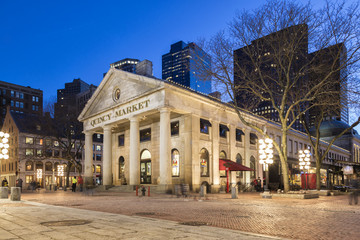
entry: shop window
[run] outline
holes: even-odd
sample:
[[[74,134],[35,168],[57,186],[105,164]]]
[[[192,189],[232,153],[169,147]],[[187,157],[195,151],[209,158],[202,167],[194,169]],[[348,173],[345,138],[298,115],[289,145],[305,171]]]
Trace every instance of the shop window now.
[[[119,179],[123,179],[121,178],[125,177],[125,162],[124,157],[120,156],[119,161],[119,175],[118,173]]]
[[[250,177],[251,179],[255,179],[256,162],[255,158],[253,156],[252,155],[250,158],[250,168],[254,170],[255,171],[251,171],[250,173]]]
[[[208,151],[204,148],[203,148],[200,153],[200,173],[201,177],[208,177],[209,175],[209,155]]]
[[[227,159],[227,157],[225,151],[221,151],[219,155],[219,159]],[[226,170],[219,170],[219,173],[220,177],[226,177]]]
[[[52,163],[50,162],[46,162],[45,165],[45,171],[52,171],[53,167],[52,169]]]
[[[200,132],[205,134],[209,134],[209,127],[211,127],[212,126],[210,122],[209,121],[204,119],[200,119]]]
[[[251,145],[255,145],[258,138],[256,134],[252,133],[250,133],[250,143]]]
[[[122,134],[118,136],[118,144],[119,148],[120,146],[124,146],[125,138],[124,139],[124,134]]]
[[[173,149],[171,154],[172,164],[172,176],[175,177],[179,177],[180,173],[180,158],[179,151],[177,149]]]
[[[27,172],[28,171],[33,171],[33,162],[31,161],[27,161],[25,167]]]
[[[140,130],[140,142],[150,141],[151,139],[151,128],[147,128],[147,129]]]
[[[229,130],[229,129],[226,125],[220,124],[219,127],[219,133],[220,137],[225,138],[227,137],[227,133]]]
[[[236,156],[236,163],[237,163],[242,165],[243,163],[242,164],[243,159],[242,161],[242,156],[238,153]],[[237,171],[236,174],[238,177],[243,177],[243,172],[241,171]]]
[[[26,175],[25,178],[25,183],[26,183],[30,184],[33,180],[33,176],[31,175]]]
[[[177,122],[172,122],[171,125],[171,136],[178,135],[179,135],[179,121],[175,121]]]
[[[32,137],[26,137],[25,139],[25,143],[28,144],[34,144],[34,138]]]
[[[34,153],[33,149],[30,148],[26,148],[25,151],[25,155],[28,156],[33,156],[34,154]]]
[[[102,166],[98,165],[96,167],[96,173],[101,173],[101,167]]]
[[[240,129],[236,129],[236,141],[238,142],[242,142],[242,135],[245,135],[243,131]]]

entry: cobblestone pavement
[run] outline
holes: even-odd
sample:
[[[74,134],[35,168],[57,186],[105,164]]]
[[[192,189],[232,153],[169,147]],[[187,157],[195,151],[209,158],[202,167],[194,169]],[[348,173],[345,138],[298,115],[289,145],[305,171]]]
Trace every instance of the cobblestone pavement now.
[[[21,199],[30,201],[74,208],[93,210],[101,212],[114,213],[132,216],[139,216],[149,218],[164,219],[187,224],[206,224],[210,226],[238,230],[245,232],[275,236],[282,238],[297,239],[360,239],[360,205],[348,205],[348,196],[344,195],[336,196],[322,196],[318,199],[292,199],[286,198],[263,199],[256,193],[239,194],[239,199],[231,199],[229,194],[208,194],[204,200],[197,197],[180,198],[170,195],[153,195],[149,197],[136,197],[134,193],[96,193],[92,196],[86,196],[80,193],[58,191],[54,193],[43,193],[23,194]]]

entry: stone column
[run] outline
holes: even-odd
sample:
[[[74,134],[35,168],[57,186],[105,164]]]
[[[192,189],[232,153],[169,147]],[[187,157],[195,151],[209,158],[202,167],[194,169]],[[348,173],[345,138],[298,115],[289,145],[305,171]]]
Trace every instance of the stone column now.
[[[229,154],[229,159],[230,159],[235,162],[236,162],[236,156],[238,152],[237,153],[236,142],[236,127],[232,125],[230,125],[228,134],[229,134],[229,147],[230,145]],[[231,183],[230,188],[232,185],[236,185],[237,181],[236,176],[236,171],[232,172],[229,173],[231,173],[230,182]]]
[[[220,187],[220,183],[219,164],[219,123],[214,121],[211,122],[212,126],[212,164],[209,166],[213,166],[211,168],[213,185],[211,189],[213,193],[215,193],[219,191]]]
[[[130,118],[130,144],[129,165],[129,184],[132,185],[138,185],[140,182],[140,170],[139,149],[140,145],[139,140],[139,120],[137,117],[134,117]]]
[[[112,185],[112,137],[111,126],[104,126],[103,129],[104,133],[103,152],[103,184],[104,186],[108,186]]]
[[[92,171],[93,163],[93,140],[92,135],[93,137],[93,132],[87,131],[85,133],[85,163],[84,180],[85,186],[89,185],[93,185],[93,169]]]
[[[251,155],[250,146],[250,129],[245,129],[244,134],[245,132],[244,139],[244,165],[248,167],[250,167],[250,159]],[[250,172],[248,171],[246,171],[244,175],[245,175],[245,183],[250,184]]]
[[[161,108],[160,111],[160,146],[159,151],[160,159],[160,184],[163,185],[171,184],[171,159],[170,144],[171,146],[170,137],[171,139],[170,132],[170,109],[168,108]]]

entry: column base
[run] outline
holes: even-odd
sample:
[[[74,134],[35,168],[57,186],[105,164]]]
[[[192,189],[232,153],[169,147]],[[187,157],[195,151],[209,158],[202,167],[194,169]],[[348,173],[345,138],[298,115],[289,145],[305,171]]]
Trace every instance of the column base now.
[[[215,184],[217,185],[211,185],[211,193],[219,193],[220,191],[220,184]]]

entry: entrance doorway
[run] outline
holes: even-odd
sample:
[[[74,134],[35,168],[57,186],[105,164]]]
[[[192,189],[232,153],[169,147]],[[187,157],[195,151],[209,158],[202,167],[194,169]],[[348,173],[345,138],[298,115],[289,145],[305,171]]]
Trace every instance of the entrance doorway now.
[[[140,163],[140,183],[143,184],[151,184],[151,170],[152,172],[151,163],[151,155],[149,151],[148,150],[144,150],[141,154]]]

